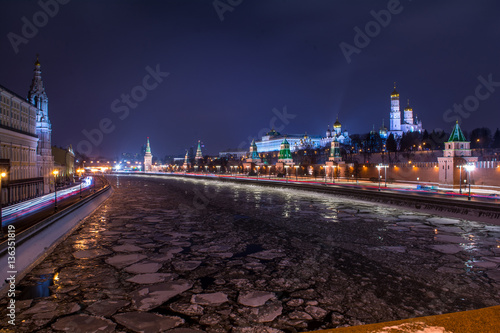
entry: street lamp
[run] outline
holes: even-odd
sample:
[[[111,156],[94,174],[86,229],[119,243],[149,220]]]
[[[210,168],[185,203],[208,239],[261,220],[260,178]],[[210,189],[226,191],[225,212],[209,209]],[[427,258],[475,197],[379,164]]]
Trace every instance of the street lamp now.
[[[379,181],[378,191],[382,190],[380,189],[381,183],[381,177],[380,173],[381,165],[382,164],[377,165],[376,169],[377,167],[379,176],[378,178],[380,179],[378,179]]]
[[[287,172],[287,171],[289,167],[287,164],[285,167],[285,173],[286,183],[288,183]]]
[[[461,165],[459,166],[460,172],[460,181],[459,190],[459,194],[462,194],[462,169],[463,165]]]
[[[386,165],[383,165],[384,169],[385,169],[384,178],[385,183],[384,187],[387,188],[387,168],[390,166]]]
[[[325,166],[325,186],[327,183],[327,175],[328,167],[330,166],[326,165]]]
[[[298,179],[297,175],[299,166],[297,165],[294,166],[295,169],[296,181],[298,181]]]
[[[335,165],[333,165],[332,168],[332,183],[335,183],[334,177],[335,175],[335,170],[337,166]]]
[[[55,197],[55,204],[54,208],[56,212],[57,210],[57,191],[56,178],[59,172],[58,170],[54,170],[53,173],[54,177],[54,181]]]
[[[1,172],[0,175],[0,230],[1,237],[2,239],[4,235],[3,230],[2,209],[3,201],[2,192],[1,187],[2,189],[2,178],[6,177],[6,172]]]
[[[384,168],[385,170],[385,187],[387,187],[387,171],[388,165],[379,164],[378,166],[377,164],[377,168],[379,172],[379,187],[378,191],[380,191],[381,181],[381,176],[380,172],[381,168]]]
[[[256,170],[257,180],[258,182],[259,172],[259,166],[256,166]]]
[[[84,170],[85,169],[77,169],[77,173],[79,174],[80,182],[80,200],[82,197],[82,181],[81,176]]]
[[[470,202],[471,198],[471,172],[475,170],[475,165],[472,163],[468,163],[470,164],[465,165],[465,168],[468,173],[469,192],[468,199]]]

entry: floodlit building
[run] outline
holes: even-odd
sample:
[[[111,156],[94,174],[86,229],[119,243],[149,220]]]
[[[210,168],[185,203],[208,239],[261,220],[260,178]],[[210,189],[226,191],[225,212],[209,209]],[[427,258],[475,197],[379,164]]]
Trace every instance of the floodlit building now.
[[[203,156],[201,148],[201,143],[199,139],[197,149],[195,157],[195,160],[197,163],[203,159]]]
[[[413,108],[410,107],[408,99],[408,104],[403,113],[403,119],[401,119],[400,102],[399,98],[399,94],[396,89],[396,85],[394,85],[394,90],[391,94],[391,100],[390,123],[390,130],[388,135],[393,134],[395,138],[402,137],[403,133],[412,132],[422,132],[422,122],[417,117],[413,115]]]
[[[7,173],[6,177],[2,179],[2,203],[7,204],[20,201],[50,192],[54,189],[54,179],[52,173],[54,166],[54,159],[52,155],[51,140],[51,125],[48,115],[48,98],[45,91],[41,75],[41,66],[37,56],[35,64],[34,74],[27,99],[0,85],[0,171]]]
[[[149,139],[149,136],[147,139],[146,152],[145,150],[144,161],[144,172],[149,172],[153,171],[152,162],[152,157]]]
[[[478,161],[478,157],[473,157],[470,147],[470,141],[467,141],[457,121],[450,135],[449,140],[445,144],[445,148],[443,152],[443,157],[438,157],[439,177],[439,183],[445,185],[459,186],[465,176],[464,174],[466,166],[473,164],[475,165]]]
[[[73,182],[75,173],[75,154],[71,144],[65,149],[53,146],[52,149],[52,154],[54,157],[54,169],[57,169],[59,172],[57,176],[56,182],[58,183]]]
[[[258,149],[254,139],[253,141],[252,139],[252,143],[251,143],[249,155],[246,161],[252,163],[260,163],[261,161],[261,159],[258,153]]]
[[[337,115],[337,118],[333,126],[333,130],[330,130],[330,127],[328,126],[325,137],[321,139],[321,146],[324,147],[328,147],[334,140],[340,143],[340,144],[349,145],[351,144],[351,140],[349,136],[348,132],[346,129],[342,130],[342,126]]]

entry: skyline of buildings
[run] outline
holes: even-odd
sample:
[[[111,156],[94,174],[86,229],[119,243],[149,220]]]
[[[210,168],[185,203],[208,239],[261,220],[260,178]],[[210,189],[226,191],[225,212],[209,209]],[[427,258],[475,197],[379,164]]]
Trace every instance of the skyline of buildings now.
[[[5,87],[0,85],[0,102],[1,114],[0,137],[0,168],[2,172],[6,172],[7,176],[2,180],[3,184],[1,194],[3,203],[11,203],[51,192],[54,188],[54,181],[52,173],[54,169],[54,159],[52,155],[51,136],[52,130],[48,112],[49,105],[41,74],[41,66],[37,55],[32,81],[28,91],[27,97],[23,97]]]

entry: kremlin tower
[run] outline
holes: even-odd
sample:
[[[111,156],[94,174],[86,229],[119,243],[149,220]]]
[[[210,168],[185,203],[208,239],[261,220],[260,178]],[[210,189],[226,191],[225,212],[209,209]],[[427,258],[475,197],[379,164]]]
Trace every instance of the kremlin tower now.
[[[152,156],[150,146],[149,138],[148,136],[147,141],[146,150],[144,158],[144,171],[147,172],[151,172],[152,170]]]
[[[199,162],[203,159],[203,155],[201,149],[201,143],[199,139],[197,149],[195,157],[195,161],[198,162]]]

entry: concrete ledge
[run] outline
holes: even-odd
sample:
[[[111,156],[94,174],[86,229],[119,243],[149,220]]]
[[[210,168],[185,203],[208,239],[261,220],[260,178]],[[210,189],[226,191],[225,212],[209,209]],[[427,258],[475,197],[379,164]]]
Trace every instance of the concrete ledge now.
[[[362,333],[366,332],[375,333],[406,333],[419,332],[452,333],[496,333],[500,332],[500,306],[495,306],[482,309],[432,316],[414,318],[396,321],[381,323],[340,328],[327,330],[315,331],[317,333]]]
[[[3,242],[0,246],[0,295],[4,294],[8,288],[5,279],[12,274],[16,276],[16,283],[22,279],[29,271],[53,251],[57,245],[66,239],[84,220],[88,216],[98,208],[106,200],[111,196],[112,192],[111,187],[107,187],[80,202],[65,209],[16,235],[15,246],[15,268],[11,269],[8,265],[8,253],[7,249],[9,245],[7,241]],[[7,273],[12,271],[16,272],[14,273]]]

